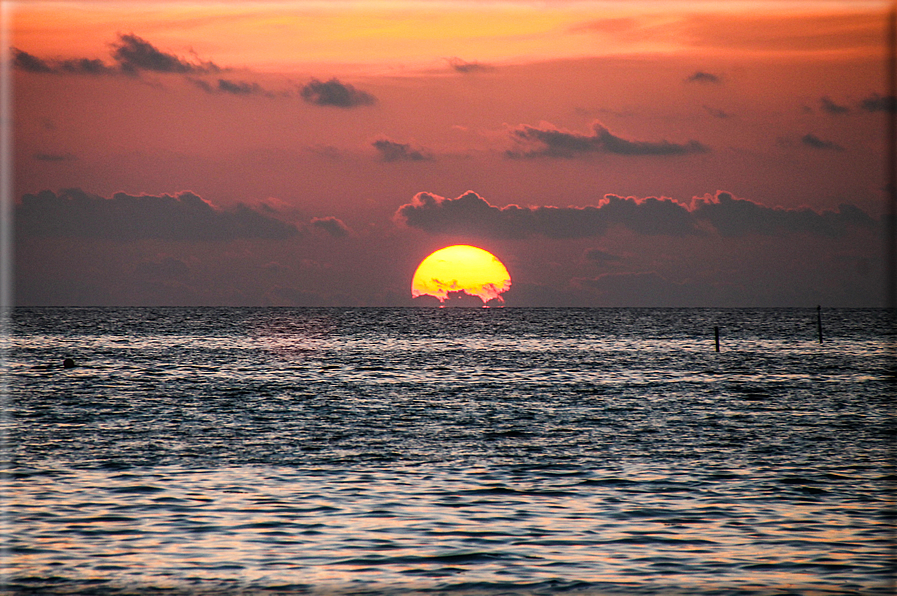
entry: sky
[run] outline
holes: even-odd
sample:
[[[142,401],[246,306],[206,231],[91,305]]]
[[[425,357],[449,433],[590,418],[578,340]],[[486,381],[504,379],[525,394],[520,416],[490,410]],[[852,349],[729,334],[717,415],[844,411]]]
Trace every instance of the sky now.
[[[457,243],[488,249],[505,264],[513,284],[503,295],[505,306],[862,307],[884,305],[886,122],[895,105],[885,81],[887,1],[829,0],[692,1],[688,0],[338,0],[145,2],[141,1],[33,1],[3,4],[5,72],[12,134],[5,167],[12,170],[12,298],[17,305],[404,306],[439,304],[425,296],[412,299],[411,280],[417,267],[431,252]]]

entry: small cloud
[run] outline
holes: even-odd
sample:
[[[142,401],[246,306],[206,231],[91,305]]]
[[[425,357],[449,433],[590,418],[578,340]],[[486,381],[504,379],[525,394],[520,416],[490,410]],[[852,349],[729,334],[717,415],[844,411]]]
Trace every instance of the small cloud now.
[[[311,222],[312,227],[318,230],[320,230],[330,235],[330,236],[338,238],[348,236],[350,232],[350,230],[346,224],[338,218],[332,216],[328,216],[323,218],[313,218]]]
[[[839,105],[826,96],[823,96],[820,100],[822,110],[827,113],[834,115],[838,115],[845,114],[850,112],[850,107]]]
[[[382,159],[387,162],[404,161],[423,161],[433,159],[422,150],[412,148],[411,144],[400,143],[385,138],[374,141],[372,145],[380,154]]]
[[[720,77],[711,73],[701,71],[697,71],[685,79],[686,83],[718,84],[723,83]]]
[[[897,97],[893,96],[883,96],[877,93],[874,93],[867,98],[863,99],[860,103],[860,108],[868,112],[876,112],[880,111],[889,112],[893,112],[897,111]]]
[[[355,89],[352,85],[342,83],[334,78],[328,81],[324,82],[314,78],[300,89],[301,96],[306,102],[321,106],[329,106],[345,108],[351,108],[376,104],[376,97],[366,92]]]
[[[506,156],[513,158],[544,157],[557,157],[570,158],[591,153],[607,153],[632,156],[667,156],[703,153],[710,151],[707,147],[695,140],[691,140],[685,143],[675,143],[664,140],[658,142],[631,140],[612,134],[601,122],[595,121],[592,126],[592,134],[585,134],[557,129],[545,123],[540,127],[524,125],[510,131],[512,139],[523,145],[533,147],[523,151],[507,151]]]
[[[224,79],[218,79],[218,89],[223,92],[239,95],[260,94],[265,94],[264,90],[257,84],[240,81],[235,81]]]
[[[801,138],[801,142],[805,145],[814,149],[840,151],[844,151],[844,148],[831,141],[821,139],[815,135],[808,133]]]
[[[480,72],[492,70],[492,66],[477,62],[468,62],[456,57],[455,57],[448,60],[450,67],[457,72],[464,73]]]
[[[725,119],[731,118],[733,115],[722,110],[713,108],[706,105],[701,106],[710,114],[716,118]]]
[[[271,96],[272,93],[263,89],[259,84],[242,81],[219,78],[215,86],[210,83],[201,79],[189,78],[189,81],[204,91],[211,94],[218,93],[224,93],[236,95],[262,95]]]

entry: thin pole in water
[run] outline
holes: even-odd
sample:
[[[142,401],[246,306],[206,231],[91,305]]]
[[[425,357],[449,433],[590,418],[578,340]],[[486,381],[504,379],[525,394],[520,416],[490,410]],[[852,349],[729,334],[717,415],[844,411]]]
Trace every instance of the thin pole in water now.
[[[714,327],[715,339],[715,350],[716,352],[720,352],[719,330],[719,329],[718,325]]]
[[[823,342],[822,319],[821,318],[821,305],[817,305],[817,322],[818,340],[821,345]]]

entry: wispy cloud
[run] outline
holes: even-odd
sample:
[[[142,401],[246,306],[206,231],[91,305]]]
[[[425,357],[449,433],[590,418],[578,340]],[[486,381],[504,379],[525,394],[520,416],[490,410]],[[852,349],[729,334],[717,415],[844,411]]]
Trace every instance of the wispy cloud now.
[[[458,73],[469,73],[482,72],[492,70],[492,66],[475,61],[471,62],[465,61],[459,58],[455,57],[448,60],[449,66]]]
[[[811,133],[808,133],[801,138],[801,141],[804,145],[814,149],[823,150],[844,151],[844,148],[834,142],[822,139]]]
[[[701,106],[710,114],[716,118],[727,119],[733,117],[733,114],[724,111],[720,109],[713,108],[707,105]]]
[[[202,79],[190,78],[190,82],[210,94],[221,93],[235,95],[257,95],[272,96],[275,94],[266,90],[256,83],[229,79],[219,78],[215,84],[210,83]]]
[[[722,79],[717,75],[707,72],[701,71],[697,71],[685,79],[685,82],[690,83],[718,84],[722,84]]]
[[[851,111],[849,107],[842,105],[836,103],[828,97],[824,95],[820,100],[821,107],[824,112],[834,115],[840,115],[849,113]]]
[[[522,125],[510,131],[511,138],[519,144],[523,146],[523,150],[508,150],[505,155],[514,158],[541,157],[556,157],[569,158],[594,153],[607,153],[634,156],[672,156],[708,152],[709,148],[695,140],[691,140],[684,143],[676,143],[665,140],[655,142],[625,139],[610,132],[608,128],[596,121],[592,126],[592,133],[588,134],[558,129],[544,122],[540,127]]]

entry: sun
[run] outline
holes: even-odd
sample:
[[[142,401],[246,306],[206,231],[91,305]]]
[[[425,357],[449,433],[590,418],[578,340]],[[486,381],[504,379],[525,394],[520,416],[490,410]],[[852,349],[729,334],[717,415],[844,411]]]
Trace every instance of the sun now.
[[[492,300],[504,301],[500,294],[511,288],[511,279],[507,269],[501,261],[489,252],[483,249],[468,245],[453,245],[433,252],[420,263],[412,279],[412,298],[427,295],[435,297],[443,304],[451,293],[463,293],[480,298],[485,304]]]

